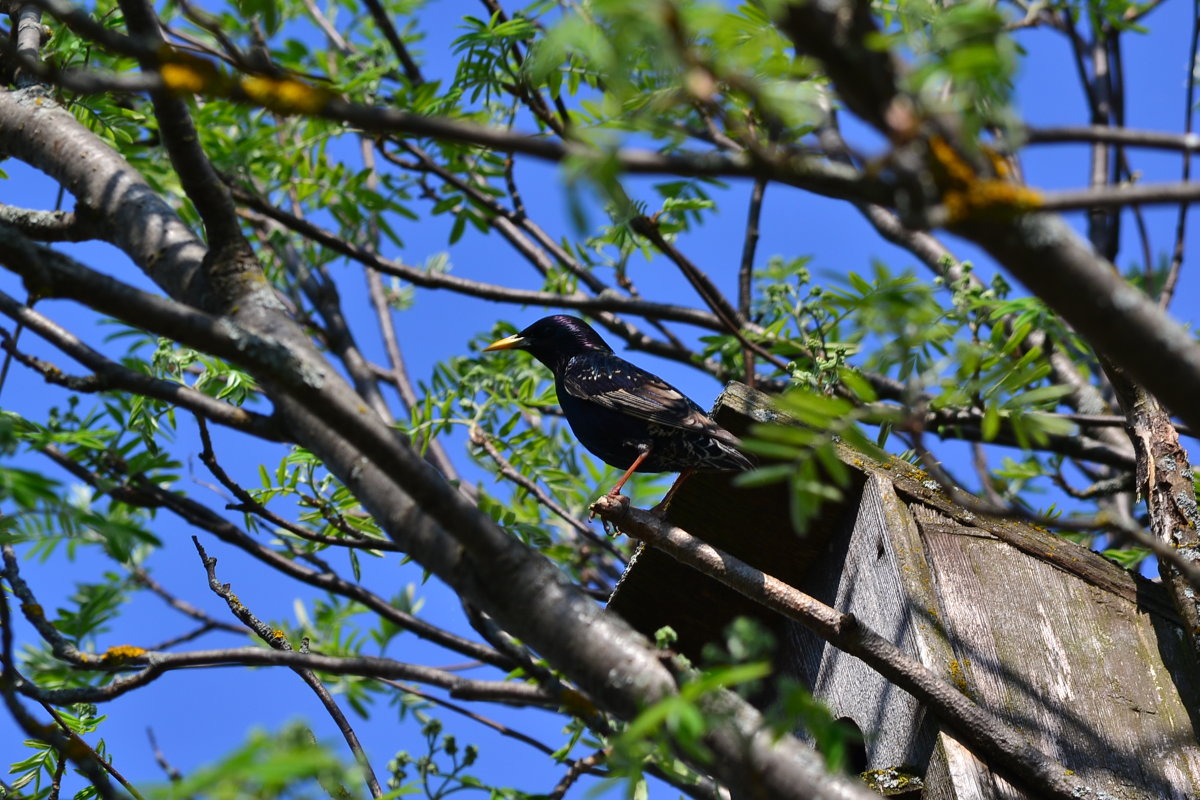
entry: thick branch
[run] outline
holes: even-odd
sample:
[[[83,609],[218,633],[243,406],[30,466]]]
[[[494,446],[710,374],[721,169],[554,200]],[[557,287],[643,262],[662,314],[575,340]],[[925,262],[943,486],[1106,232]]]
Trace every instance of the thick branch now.
[[[77,199],[97,219],[106,240],[120,248],[161,287],[175,297],[188,297],[195,305],[207,295],[207,281],[199,267],[205,254],[204,246],[168,205],[127,162],[75,119],[73,115],[33,88],[0,93],[0,150],[49,174]]]
[[[894,141],[903,139],[911,122],[907,102],[897,90],[896,83],[899,67],[891,52],[877,44],[882,34],[875,21],[870,4],[861,0],[799,0],[787,4],[779,24],[784,33],[795,43],[799,51],[821,61],[839,96],[853,112]]]
[[[76,242],[99,238],[101,234],[101,228],[90,215],[61,211],[47,211],[22,208],[0,203],[0,223],[11,225],[32,239],[45,242],[69,241]]]

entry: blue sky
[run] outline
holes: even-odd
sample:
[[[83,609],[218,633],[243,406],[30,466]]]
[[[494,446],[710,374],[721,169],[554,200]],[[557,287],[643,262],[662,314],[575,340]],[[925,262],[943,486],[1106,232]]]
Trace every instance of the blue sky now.
[[[102,730],[124,774],[136,782],[162,782],[144,731],[151,726],[166,757],[186,773],[227,753],[253,724],[274,730],[289,719],[307,719],[320,737],[340,747],[339,737],[310,691],[294,676],[277,670],[205,669],[172,674],[101,709],[110,716]],[[880,240],[852,207],[775,185],[767,193],[758,257],[811,255],[814,274],[869,273],[873,259],[887,263],[892,270],[923,270],[910,255]],[[1181,130],[1191,3],[1167,2],[1145,21],[1153,33],[1124,39],[1130,128]],[[451,294],[417,290],[415,307],[395,318],[413,377],[425,379],[437,361],[468,352],[468,341],[502,318],[520,327],[547,312],[542,309],[516,309]],[[1087,117],[1066,40],[1050,33],[1026,32],[1020,40],[1029,50],[1018,80],[1018,104],[1028,122],[1035,125],[1078,123]],[[414,264],[447,250],[456,274],[499,282],[535,285],[534,274],[492,238],[469,231],[455,246],[447,246],[448,226],[426,220],[396,224],[405,248],[391,254]],[[476,773],[529,790],[549,791],[564,772],[545,756],[447,712],[440,715],[462,741],[481,745]],[[204,546],[219,559],[218,574],[260,618],[294,619],[295,604],[315,594],[306,588],[279,578],[235,550],[207,539]],[[734,182],[710,225],[685,239],[685,250],[731,295],[740,249],[749,185]],[[220,619],[230,618],[222,602],[210,594],[186,528],[162,514],[153,532],[169,544],[150,562],[160,580]],[[557,167],[522,159],[517,165],[531,215],[557,236],[572,233]],[[1025,150],[1023,161],[1029,182],[1047,188],[1081,187],[1087,179],[1087,153],[1080,147],[1044,146]],[[154,643],[185,628],[156,597],[142,593],[102,645]],[[378,770],[396,750],[423,751],[415,724],[398,725],[392,708],[377,706],[369,722],[353,721]],[[95,566],[56,557],[45,563],[25,562],[24,574],[46,607],[54,607],[70,594],[75,580],[89,580]],[[424,51],[432,56],[427,75],[449,77],[449,41],[459,32],[445,21],[465,10],[476,14],[476,4],[443,2],[428,9]],[[15,365],[0,396],[2,406],[38,418],[47,406],[62,403],[64,395]],[[39,208],[55,207],[55,189],[48,180],[10,160],[0,164],[10,178],[0,183],[0,202]],[[277,464],[280,450],[214,430],[223,463],[240,479],[254,486],[257,464]],[[635,264],[635,279],[645,294],[690,304],[693,293],[671,266],[660,260]],[[720,390],[715,380],[682,366],[637,354],[629,357],[669,379],[706,407]],[[473,635],[461,617],[457,598],[435,580],[419,586],[425,616],[465,635]],[[562,743],[560,718],[543,712],[478,709],[555,747]],[[122,279],[150,288],[134,266],[107,245],[70,247],[75,256]],[[408,582],[420,584],[420,571],[391,558],[366,564],[365,580],[399,591]],[[1177,180],[1181,160],[1174,154],[1134,151],[1134,166],[1149,180]],[[440,665],[462,659],[405,636],[387,653],[401,660]],[[194,456],[200,449],[190,423],[183,424],[174,450],[184,463],[184,482],[210,480]],[[1174,209],[1146,210],[1156,253],[1169,250],[1175,218]],[[1172,310],[1178,320],[1195,325],[1197,282],[1188,266]],[[0,716],[0,759],[6,764],[24,755],[5,749],[20,738],[6,716]],[[341,285],[347,307],[366,306],[361,276],[351,271]],[[38,310],[72,325],[84,316],[67,302],[46,302]],[[975,259],[984,275],[990,274],[990,263],[961,242],[949,241],[958,256]],[[369,356],[384,359],[373,332],[364,326],[358,336]],[[26,336],[21,344],[65,367],[72,366]],[[0,274],[0,289],[23,298],[18,282]],[[1196,236],[1188,241],[1186,266],[1196,261]],[[212,637],[205,646],[234,645],[233,637]],[[649,192],[649,179],[629,182],[636,192]],[[32,632],[22,625],[17,640],[32,640]],[[193,483],[187,489],[204,497],[207,489]],[[45,466],[36,459],[20,458],[19,463]],[[1122,253],[1139,252],[1128,243]]]

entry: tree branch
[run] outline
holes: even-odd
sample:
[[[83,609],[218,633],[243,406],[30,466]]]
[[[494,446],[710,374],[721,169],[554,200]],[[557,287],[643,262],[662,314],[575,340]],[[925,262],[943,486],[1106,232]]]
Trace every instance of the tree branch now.
[[[1046,214],[1030,214],[1003,226],[975,223],[956,226],[955,231],[977,243],[1074,327],[1096,350],[1127,370],[1132,378],[1152,392],[1193,429],[1200,429],[1200,411],[1193,400],[1200,395],[1200,346],[1189,332],[1161,311],[1156,304],[1122,279],[1114,266],[1097,257],[1059,217]]]
[[[1181,134],[1169,132],[1140,130],[1102,125],[1082,125],[1078,126],[1028,127],[1023,131],[1028,144],[1084,143],[1118,144],[1135,147],[1181,151],[1187,154],[1200,152],[1200,135],[1188,132]]]
[[[281,652],[292,652],[293,648],[284,633],[278,630],[273,630],[254,615],[232,592],[229,584],[219,584],[215,569],[217,560],[208,556],[197,537],[193,536],[192,540],[206,571],[210,589],[225,601],[233,614],[271,648]],[[293,671],[312,689],[339,730],[363,772],[368,789],[374,798],[380,798],[383,794],[382,788],[354,730],[326,687],[311,669],[293,666]],[[308,640],[304,639],[301,652],[307,652]]]
[[[33,89],[0,92],[0,150],[49,174],[76,198],[77,202],[95,216],[104,233],[104,238],[122,250],[155,282],[174,297],[186,297],[198,306],[209,293],[207,278],[199,268],[206,250],[194,233],[183,224],[173,210],[128,163],[56,103]]]

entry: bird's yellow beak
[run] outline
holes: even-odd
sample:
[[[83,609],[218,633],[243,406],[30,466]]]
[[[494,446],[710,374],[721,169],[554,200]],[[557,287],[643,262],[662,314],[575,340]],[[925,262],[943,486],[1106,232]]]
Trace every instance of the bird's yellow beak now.
[[[482,352],[519,348],[526,340],[518,334],[510,336],[496,341],[484,348]]]

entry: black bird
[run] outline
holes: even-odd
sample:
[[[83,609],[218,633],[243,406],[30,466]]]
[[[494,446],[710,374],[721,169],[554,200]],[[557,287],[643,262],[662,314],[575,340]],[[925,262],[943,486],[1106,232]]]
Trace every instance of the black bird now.
[[[698,405],[664,381],[618,357],[589,325],[574,316],[558,315],[542,318],[515,335],[491,343],[483,350],[525,349],[552,371],[559,403],[575,436],[586,449],[607,464],[627,471],[607,495],[615,497],[633,472],[683,472],[659,506],[664,507],[685,477],[693,471],[748,470],[753,464],[738,449],[739,440],[712,420]]]

